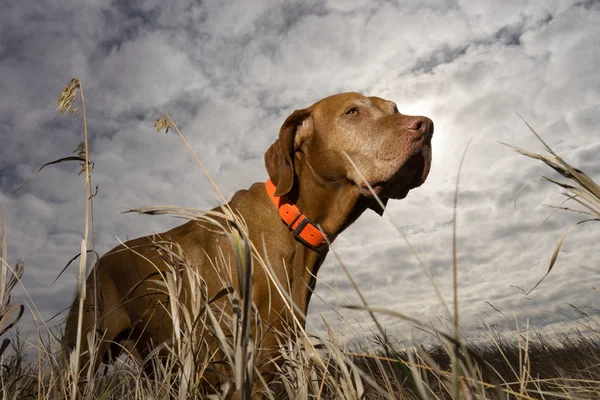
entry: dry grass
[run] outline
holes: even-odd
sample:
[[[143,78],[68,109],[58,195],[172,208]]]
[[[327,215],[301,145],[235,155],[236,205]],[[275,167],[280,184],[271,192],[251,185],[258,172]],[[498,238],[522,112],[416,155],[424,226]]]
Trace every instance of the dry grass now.
[[[536,131],[525,121],[524,121],[530,130],[542,144],[548,154],[533,153],[510,145],[506,145],[515,149],[518,153],[536,160],[540,160],[566,180],[560,181],[554,178],[544,177],[544,179],[565,190],[561,194],[566,198],[559,206],[549,205],[553,209],[567,211],[583,215],[584,219],[580,221],[566,231],[559,241],[552,256],[547,272],[542,278],[527,294],[531,293],[544,279],[551,271],[556,261],[564,240],[572,229],[578,225],[589,222],[600,222],[600,186],[591,178],[582,171],[572,166],[557,154],[547,145]],[[568,203],[575,203],[576,208],[564,206]]]
[[[359,309],[366,310],[378,329],[375,334],[352,332],[359,340],[353,348],[341,343],[332,329],[319,338],[307,333],[298,320],[278,335],[280,343],[276,379],[263,394],[268,399],[427,399],[508,399],[568,399],[597,398],[600,391],[600,337],[578,333],[549,340],[533,329],[514,324],[514,333],[507,338],[488,326],[484,340],[469,344],[460,336],[456,290],[451,310],[435,289],[453,324],[449,332],[437,330],[427,323],[393,311],[371,308],[342,262],[348,277],[363,302]],[[120,359],[93,375],[80,376],[79,353],[96,351],[98,338],[78,336],[76,349],[66,360],[60,352],[60,340],[51,335],[32,344],[26,343],[15,333],[9,356],[5,351],[10,343],[5,338],[0,347],[3,368],[0,372],[0,389],[3,399],[40,399],[69,398],[134,400],[139,399],[228,399],[237,391],[238,398],[248,399],[255,395],[262,376],[254,364],[260,347],[252,332],[260,332],[261,324],[252,302],[252,270],[261,267],[272,277],[269,262],[259,257],[254,244],[250,242],[244,221],[230,209],[206,213],[184,208],[147,207],[131,211],[154,215],[165,214],[180,218],[207,222],[226,237],[236,256],[234,260],[217,259],[218,266],[231,272],[223,278],[224,290],[211,299],[207,296],[206,285],[176,244],[157,239],[155,245],[168,269],[151,277],[160,287],[159,291],[167,300],[164,305],[174,323],[173,338],[144,359],[126,349]],[[542,141],[549,156],[516,149],[522,154],[542,161],[565,178],[566,182],[547,178],[565,190],[566,201],[574,202],[582,208],[575,209],[561,205],[556,208],[585,214],[586,221],[600,219],[600,188],[593,180],[558,156]],[[10,297],[23,272],[23,264],[18,261],[13,269],[7,262],[7,237],[2,223],[0,255],[0,335],[5,335],[18,321],[24,310],[24,306],[11,304]],[[79,282],[84,283],[88,253],[93,254],[93,223],[91,177],[87,132],[84,127],[84,138],[75,157],[66,157],[47,164],[78,160],[85,175],[86,214],[80,257]],[[406,350],[387,335],[376,317],[383,313],[407,320],[429,333],[436,344],[426,348],[418,344]],[[61,114],[74,113],[78,94],[86,121],[81,81],[73,79],[61,95],[58,110]],[[225,379],[218,387],[207,387],[205,377],[213,372],[216,360]],[[189,144],[169,116],[163,116],[154,123],[157,128],[174,129],[191,151]],[[180,302],[183,275],[189,283],[192,299],[186,306]],[[287,283],[273,279],[278,291],[287,299]],[[33,360],[25,357],[27,345],[38,350]],[[152,377],[142,373],[143,365],[153,365]],[[549,269],[550,274],[562,242],[561,238]],[[44,321],[34,308],[35,321]],[[234,275],[239,278],[237,288],[232,285]],[[82,283],[79,287],[80,298],[84,292]],[[288,307],[291,312],[295,305],[288,301]]]

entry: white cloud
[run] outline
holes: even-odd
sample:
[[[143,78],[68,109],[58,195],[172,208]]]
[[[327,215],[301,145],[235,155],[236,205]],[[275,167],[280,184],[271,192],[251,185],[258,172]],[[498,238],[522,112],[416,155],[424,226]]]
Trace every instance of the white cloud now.
[[[587,307],[595,303],[596,292],[586,287],[599,284],[593,272],[600,256],[594,253],[596,226],[583,226],[572,232],[550,277],[532,296],[535,306],[512,284],[528,290],[544,273],[555,244],[574,219],[557,213],[536,234],[530,235],[550,211],[539,204],[561,202],[554,188],[537,180],[537,175],[550,172],[497,143],[501,141],[534,150],[542,148],[515,112],[519,113],[560,153],[599,180],[598,139],[600,91],[596,70],[600,62],[600,10],[594,3],[449,1],[443,2],[273,2],[124,2],[30,2],[13,4],[0,15],[0,202],[7,202],[9,252],[26,260],[25,284],[46,318],[69,304],[74,287],[72,272],[51,287],[50,282],[79,248],[83,223],[83,183],[75,165],[46,167],[20,194],[11,191],[46,161],[69,155],[81,139],[81,118],[60,118],[53,113],[54,100],[71,76],[79,76],[84,84],[95,168],[94,182],[101,186],[95,205],[98,251],[105,252],[121,240],[174,226],[175,220],[119,214],[126,209],[151,204],[176,204],[205,208],[215,205],[214,192],[189,153],[175,136],[155,132],[151,124],[162,111],[171,114],[226,195],[266,178],[262,158],[287,114],[334,92],[355,90],[395,100],[403,113],[429,115],[436,124],[433,168],[428,182],[402,201],[390,203],[388,215],[405,231],[448,300],[451,296],[451,227],[453,194],[458,162],[468,140],[472,138],[462,175],[458,214],[459,275],[463,326],[473,328],[491,303],[508,314],[538,316],[568,302]],[[384,305],[414,316],[435,318],[443,313],[419,264],[390,222],[368,212],[334,244],[372,305]],[[338,295],[319,284],[318,293],[330,301],[343,296],[357,299],[332,255],[319,273],[324,281],[341,289]],[[314,297],[310,322],[319,325],[318,312],[327,310]],[[401,336],[411,329],[405,324],[392,324]],[[522,191],[514,206],[515,197],[524,184],[531,184]]]

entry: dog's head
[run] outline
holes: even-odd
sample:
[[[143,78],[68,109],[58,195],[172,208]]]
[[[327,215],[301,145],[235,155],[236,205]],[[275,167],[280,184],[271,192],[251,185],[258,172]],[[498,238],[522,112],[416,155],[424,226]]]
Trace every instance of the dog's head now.
[[[276,196],[284,195],[292,189],[295,177],[294,168],[296,153],[301,152],[304,160],[316,175],[325,181],[352,185],[360,196],[371,198],[376,194],[383,200],[404,198],[410,190],[421,185],[427,177],[431,163],[431,141],[434,129],[433,122],[427,117],[402,115],[395,103],[376,97],[367,97],[357,93],[343,93],[328,97],[303,110],[298,110],[288,117],[282,127],[278,139],[265,153],[265,163],[270,177],[277,187]]]

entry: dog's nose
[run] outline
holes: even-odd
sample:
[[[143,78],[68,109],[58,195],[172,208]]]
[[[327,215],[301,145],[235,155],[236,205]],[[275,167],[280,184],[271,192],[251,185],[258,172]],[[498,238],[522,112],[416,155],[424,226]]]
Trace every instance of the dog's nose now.
[[[433,120],[423,116],[416,116],[418,117],[413,117],[406,121],[406,126],[409,130],[420,131],[424,134],[432,135],[434,130]]]

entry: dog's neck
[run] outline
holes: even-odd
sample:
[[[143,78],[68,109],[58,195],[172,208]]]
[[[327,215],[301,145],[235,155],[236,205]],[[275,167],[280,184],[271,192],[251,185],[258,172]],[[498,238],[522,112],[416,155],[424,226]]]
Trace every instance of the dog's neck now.
[[[359,190],[353,185],[348,182],[328,181],[315,176],[315,172],[306,161],[297,163],[295,168],[296,178],[292,191],[288,195],[290,200],[299,208],[300,212],[316,224],[329,236],[337,236],[356,220],[368,207],[372,200],[361,196]],[[318,252],[299,243],[296,245],[304,247],[298,250],[299,256],[303,261],[303,268],[291,270],[290,275],[295,277],[296,284],[297,302],[301,298],[305,300],[303,313],[306,313],[311,296],[316,284],[316,276],[328,251],[327,247]],[[311,177],[302,177],[308,173]],[[298,294],[300,290],[304,294]],[[282,226],[286,227],[283,221]]]
[[[327,235],[336,236],[340,234],[362,214],[373,200],[360,195],[358,188],[347,181],[329,181],[317,176],[315,172],[311,167],[308,160],[296,163],[295,173],[297,177],[292,191],[288,196],[309,219],[320,226]],[[311,175],[307,178],[302,178],[303,175]],[[302,157],[298,152],[296,157]]]
[[[278,210],[282,220],[293,233],[294,238],[315,251],[325,251],[326,247],[335,239],[335,235],[329,235],[321,230],[318,224],[308,218],[286,195],[280,196],[275,195],[277,188],[270,178],[265,184],[265,188],[272,202]]]
[[[235,194],[230,205],[244,216],[253,240],[260,251],[265,248],[269,262],[276,264],[284,262],[286,272],[279,279],[290,283],[291,294],[295,302],[302,312],[306,313],[310,299],[316,283],[316,276],[328,250],[326,245],[322,251],[314,250],[294,238],[292,232],[286,225],[268,194],[264,183],[254,185],[247,191],[241,191]],[[298,207],[303,214],[320,227],[327,235],[338,235],[360,216],[369,205],[370,200],[362,197],[356,188],[346,183],[318,181],[302,174],[312,174],[308,167],[302,167],[303,162],[298,165],[294,187],[286,196]],[[249,217],[257,214],[263,216],[259,219]],[[297,315],[303,320],[306,315]]]

